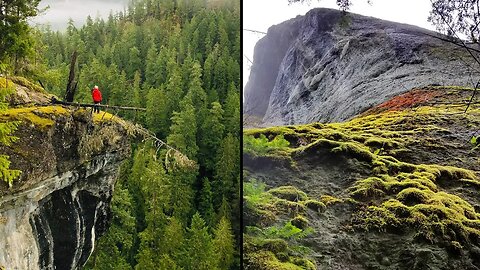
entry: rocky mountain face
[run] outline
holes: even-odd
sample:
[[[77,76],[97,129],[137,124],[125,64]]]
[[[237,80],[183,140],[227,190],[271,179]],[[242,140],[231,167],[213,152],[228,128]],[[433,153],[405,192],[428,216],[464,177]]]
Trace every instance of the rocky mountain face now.
[[[480,269],[480,143],[480,107],[476,98],[466,114],[464,102],[472,96],[473,89],[457,87],[430,87],[413,90],[398,96],[346,122],[325,124],[317,123],[244,130],[244,147],[244,261],[245,269],[396,269],[400,270],[449,269]]]
[[[264,124],[269,126],[276,125],[337,121],[344,121],[392,97],[416,87],[431,85],[472,85],[473,70],[467,66],[472,60],[464,49],[434,37],[446,37],[421,28],[348,13],[346,15],[338,11],[329,9],[313,9],[304,16],[300,16],[270,28],[267,34],[256,44],[253,64],[248,82],[244,90],[244,113],[263,118]]]
[[[15,181],[10,189],[5,182],[0,182],[0,265],[8,269],[79,269],[87,260],[94,248],[95,240],[106,231],[109,218],[109,204],[121,162],[129,155],[130,147],[128,141],[127,124],[109,114],[91,114],[90,110],[68,108],[59,106],[35,106],[30,102],[43,103],[49,100],[48,95],[20,85],[16,85],[17,91],[11,100],[12,104],[24,103],[19,107],[12,107],[0,116],[1,120],[20,121],[20,125],[14,135],[20,139],[8,147],[0,146],[0,153],[10,156],[12,169],[18,169],[22,171],[20,178]]]

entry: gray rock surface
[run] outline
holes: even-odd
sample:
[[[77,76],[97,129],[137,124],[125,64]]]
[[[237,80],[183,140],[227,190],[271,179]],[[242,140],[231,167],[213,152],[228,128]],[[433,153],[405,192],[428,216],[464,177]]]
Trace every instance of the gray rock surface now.
[[[106,230],[108,226],[111,198],[121,162],[129,155],[130,148],[126,128],[116,121],[94,122],[90,111],[70,109],[48,114],[40,109],[32,112],[39,118],[53,120],[53,124],[42,128],[34,123],[23,120],[15,134],[20,139],[9,147],[0,146],[0,153],[10,155],[11,167],[23,171],[20,179],[15,180],[11,189],[4,182],[0,180],[0,267],[11,270],[64,269],[79,269],[85,264],[93,250],[96,241]]]
[[[309,11],[305,16],[295,18],[270,28],[266,36],[257,43],[250,78],[244,90],[244,113],[262,117],[266,126],[317,122],[344,121],[390,98],[413,88],[434,84],[447,85],[473,85],[475,71],[466,64],[478,70],[472,59],[464,49],[431,36],[440,34],[414,26],[396,23],[350,13],[346,16],[336,10],[322,8]]]

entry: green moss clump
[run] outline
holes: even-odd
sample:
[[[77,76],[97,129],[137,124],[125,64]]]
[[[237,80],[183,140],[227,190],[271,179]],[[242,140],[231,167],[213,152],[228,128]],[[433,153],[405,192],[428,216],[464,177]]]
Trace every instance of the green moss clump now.
[[[399,229],[401,224],[402,224],[393,212],[384,207],[370,206],[362,211],[357,212],[354,216],[354,223],[360,228],[367,231],[373,230],[385,232],[386,230]]]
[[[306,207],[320,213],[325,211],[326,209],[326,205],[322,202],[315,200],[310,200],[312,199],[305,201],[304,204]]]
[[[284,212],[291,214],[294,214],[303,213],[306,211],[306,207],[304,204],[297,202],[287,200],[283,199],[276,199],[273,204],[275,211]]]
[[[305,217],[298,215],[300,216],[297,216],[291,220],[291,224],[300,229],[306,229],[308,225],[308,221]]]
[[[245,255],[245,265],[252,269],[265,270],[303,270],[303,268],[299,266],[289,262],[283,262],[278,259],[275,254],[269,251],[265,251],[261,250],[263,251],[250,252]]]
[[[326,205],[324,206],[334,205],[332,204],[341,203],[344,201],[342,199],[328,195],[323,195],[320,197],[320,201]]]
[[[285,199],[285,200],[297,202],[299,201],[303,201],[307,200],[307,196],[306,193],[300,190],[293,186],[283,186],[269,190],[269,193],[279,198]]]
[[[314,263],[311,261],[307,259],[303,258],[294,258],[293,261],[294,264],[302,267],[303,269],[308,270],[315,270],[317,269]]]
[[[421,190],[417,188],[411,187],[412,188],[408,188],[404,189],[400,192],[396,196],[398,200],[402,202],[406,205],[413,205],[422,203],[426,203],[433,195],[433,192],[429,190]]]
[[[385,196],[386,184],[381,178],[377,177],[369,177],[369,178],[362,180],[356,182],[355,186],[348,189],[348,190],[353,198],[361,200],[368,200],[376,198],[381,198]]]
[[[266,239],[265,241],[264,239],[260,246],[262,248],[271,251],[276,254],[277,253],[282,252],[286,252],[288,248],[288,244],[285,240],[281,239]]]

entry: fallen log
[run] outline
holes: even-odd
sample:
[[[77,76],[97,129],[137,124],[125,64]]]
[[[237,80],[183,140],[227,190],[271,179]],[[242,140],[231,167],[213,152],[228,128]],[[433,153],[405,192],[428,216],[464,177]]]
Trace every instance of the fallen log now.
[[[130,110],[142,111],[146,111],[146,108],[129,107],[125,106],[115,106],[111,105],[95,104],[91,104],[72,102],[68,102],[57,100],[56,98],[52,98],[52,103],[55,104],[65,105],[69,106],[82,107],[93,107],[97,106],[100,108],[109,108],[113,109]]]

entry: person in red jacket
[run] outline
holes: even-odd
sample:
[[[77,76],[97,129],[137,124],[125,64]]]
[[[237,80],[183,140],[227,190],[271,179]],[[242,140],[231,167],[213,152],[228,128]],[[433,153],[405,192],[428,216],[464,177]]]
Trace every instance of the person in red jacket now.
[[[98,104],[101,103],[102,99],[102,96],[100,91],[97,85],[96,84],[92,90],[92,97],[94,104]],[[99,112],[99,108],[98,106],[94,106],[93,108],[93,112]]]

